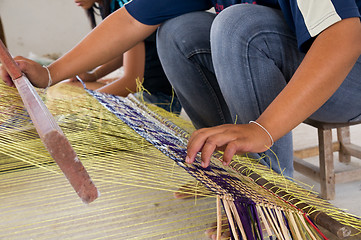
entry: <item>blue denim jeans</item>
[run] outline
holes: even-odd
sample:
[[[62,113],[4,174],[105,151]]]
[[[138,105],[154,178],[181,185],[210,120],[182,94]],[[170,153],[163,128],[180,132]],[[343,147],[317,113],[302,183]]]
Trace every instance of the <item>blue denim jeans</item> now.
[[[290,29],[279,10],[257,5],[247,4],[238,4],[227,8],[217,15],[206,12],[199,12],[189,13],[167,21],[158,29],[158,52],[167,77],[171,82],[183,107],[197,128],[208,127],[228,123],[246,124],[251,120],[256,120],[287,84],[303,59],[305,54],[299,51],[294,33]],[[361,63],[360,58],[347,78],[333,96],[316,112],[310,117],[316,120],[331,122],[344,122],[361,120]],[[267,155],[260,161],[279,173],[292,177],[293,173],[293,153],[292,136],[290,132],[273,144],[272,151],[256,154],[252,157],[259,157]]]

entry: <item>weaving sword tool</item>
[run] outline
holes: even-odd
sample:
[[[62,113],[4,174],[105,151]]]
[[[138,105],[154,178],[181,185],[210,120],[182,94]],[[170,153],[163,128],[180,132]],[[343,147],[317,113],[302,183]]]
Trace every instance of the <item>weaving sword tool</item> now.
[[[93,201],[98,197],[99,193],[86,170],[73,149],[70,143],[56,122],[54,118],[26,76],[22,72],[6,48],[2,41],[0,41],[0,61],[7,71],[15,85],[21,97],[25,107],[44,145],[52,157],[64,174],[72,186],[84,203],[89,203]]]

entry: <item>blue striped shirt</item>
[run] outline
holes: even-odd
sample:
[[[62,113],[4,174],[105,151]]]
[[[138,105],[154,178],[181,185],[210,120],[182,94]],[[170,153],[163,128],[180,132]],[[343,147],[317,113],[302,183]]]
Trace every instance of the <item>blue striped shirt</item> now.
[[[330,26],[339,21],[346,18],[356,17],[360,17],[361,0],[272,0],[131,0],[126,6],[127,11],[136,19],[144,24],[153,25],[159,24],[169,19],[189,12],[206,10],[214,7],[217,13],[228,7],[235,4],[245,3],[252,4],[258,4],[275,8],[281,9],[288,24],[295,33],[297,38],[298,44],[300,49],[306,51],[311,42],[317,35]]]

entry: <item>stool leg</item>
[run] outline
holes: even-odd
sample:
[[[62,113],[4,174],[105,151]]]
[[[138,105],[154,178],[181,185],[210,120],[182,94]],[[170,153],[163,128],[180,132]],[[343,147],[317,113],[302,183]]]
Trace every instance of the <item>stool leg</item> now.
[[[350,130],[348,126],[347,127],[337,128],[337,135],[338,141],[340,145],[339,156],[339,161],[345,163],[350,163],[351,159],[351,156],[347,154],[346,153],[344,147],[346,145],[351,143],[350,134]]]
[[[319,147],[319,153],[320,175],[321,197],[329,200],[334,199],[335,195],[335,181],[334,164],[333,160],[332,139],[332,130],[330,129],[326,130],[318,129]]]

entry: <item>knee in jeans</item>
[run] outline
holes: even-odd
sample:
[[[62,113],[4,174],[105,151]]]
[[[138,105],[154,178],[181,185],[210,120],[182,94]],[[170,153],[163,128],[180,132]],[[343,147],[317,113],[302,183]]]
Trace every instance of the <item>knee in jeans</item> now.
[[[252,36],[260,31],[260,27],[264,26],[265,21],[262,15],[262,10],[263,6],[254,5],[250,4],[236,4],[228,7],[220,13],[216,17],[212,25],[211,32],[211,39],[222,37],[225,41],[228,38],[234,38],[235,34],[239,37],[246,39],[251,38]]]
[[[192,52],[196,48],[209,48],[209,39],[210,27],[212,22],[214,18],[214,14],[209,13],[205,12],[193,12],[191,13],[185,14],[169,20],[162,24],[158,31],[157,39],[158,45],[158,49],[163,49],[168,51],[174,49],[180,50],[186,54]]]

